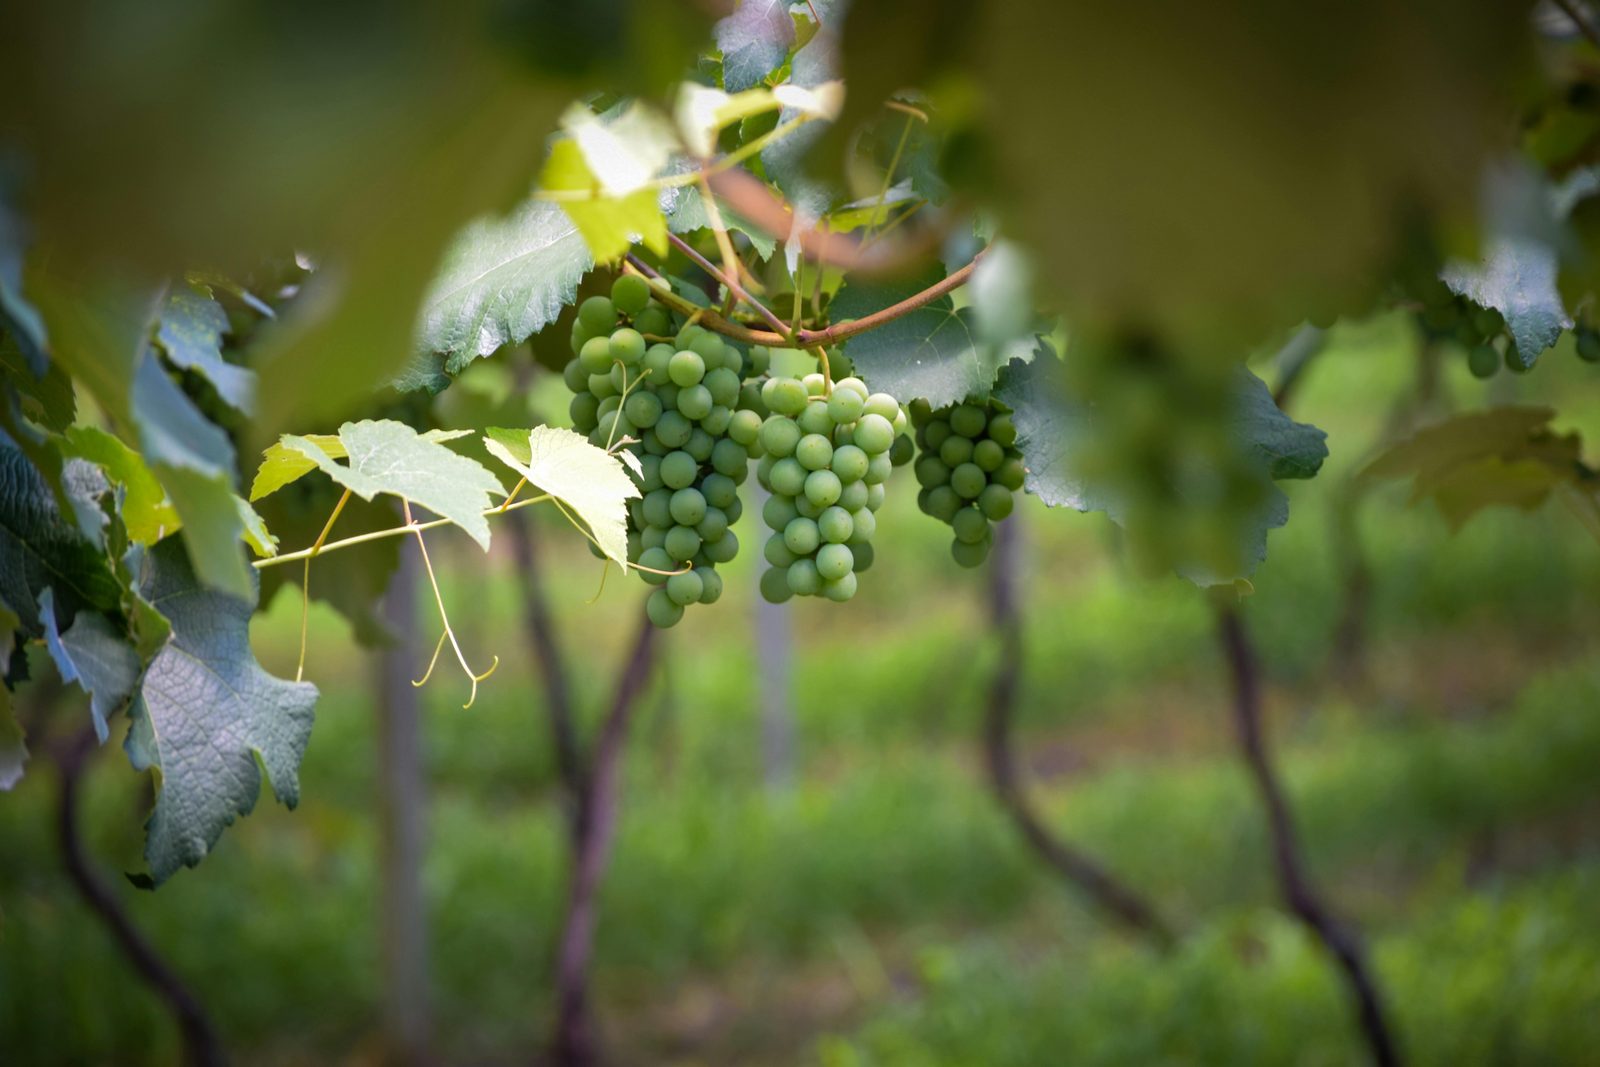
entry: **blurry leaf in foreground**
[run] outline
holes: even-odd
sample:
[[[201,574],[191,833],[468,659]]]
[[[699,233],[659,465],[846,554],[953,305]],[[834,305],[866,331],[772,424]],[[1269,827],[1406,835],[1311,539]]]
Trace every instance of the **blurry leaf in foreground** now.
[[[563,201],[561,206],[583,237],[596,261],[607,262],[619,258],[637,238],[660,256],[667,250],[667,228],[656,191],[646,188],[615,198],[602,193],[597,179],[590,170],[577,143],[572,140],[558,140],[553,146],[540,178],[541,187],[552,192],[593,193],[595,198]]]
[[[1430,498],[1456,530],[1484,508],[1507,505],[1529,511],[1543,504],[1555,492],[1562,489],[1591,530],[1600,536],[1600,476],[1583,464],[1578,434],[1557,435],[1548,426],[1556,412],[1546,407],[1501,407],[1462,414],[1425,428],[1375,459],[1362,473],[1368,479],[1412,479],[1412,502]]]
[[[757,86],[773,71],[782,65],[796,39],[796,29],[787,3],[782,0],[742,0],[736,10],[715,25],[715,41],[723,56],[724,88],[730,92],[737,92]]]

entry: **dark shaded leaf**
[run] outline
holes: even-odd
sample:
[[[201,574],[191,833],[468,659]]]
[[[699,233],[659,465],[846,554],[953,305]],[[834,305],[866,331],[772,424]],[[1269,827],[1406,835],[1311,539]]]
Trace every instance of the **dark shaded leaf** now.
[[[225,402],[238,411],[249,413],[253,405],[255,375],[248,369],[231,364],[224,359],[221,350],[223,335],[230,331],[226,311],[207,293],[180,283],[169,295],[158,322],[156,340],[170,361],[177,367],[195,371],[206,378]]]
[[[714,31],[716,43],[723,55],[724,88],[730,92],[739,92],[760,85],[770,73],[782,65],[795,41],[796,31],[786,0],[743,0],[734,12],[717,23]]]
[[[128,701],[138,680],[141,666],[139,655],[125,635],[103,613],[82,611],[65,633],[59,632],[54,615],[51,590],[46,590],[39,603],[47,648],[64,683],[76,683],[91,696],[91,715],[98,739],[103,744],[109,736],[108,719]]]

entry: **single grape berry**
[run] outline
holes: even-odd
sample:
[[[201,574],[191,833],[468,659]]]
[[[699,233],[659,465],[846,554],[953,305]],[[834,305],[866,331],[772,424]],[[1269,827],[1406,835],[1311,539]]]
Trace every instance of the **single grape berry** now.
[[[1474,346],[1468,353],[1468,367],[1473,376],[1480,379],[1487,379],[1494,376],[1500,367],[1501,357],[1493,345],[1485,343]]]
[[[631,274],[625,274],[618,277],[614,282],[611,289],[611,301],[616,311],[631,317],[635,316],[645,309],[649,302],[651,293],[649,284],[644,278]]]
[[[1576,350],[1579,357],[1586,362],[1593,363],[1600,362],[1600,331],[1587,327],[1580,327],[1576,334]]]

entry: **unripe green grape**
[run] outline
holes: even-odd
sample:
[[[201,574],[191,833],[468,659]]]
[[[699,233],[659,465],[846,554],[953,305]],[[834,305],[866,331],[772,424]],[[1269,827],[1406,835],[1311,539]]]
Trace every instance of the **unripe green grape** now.
[[[913,427],[921,428],[927,424],[932,414],[932,407],[925,398],[915,398],[908,404],[908,411]]]
[[[715,405],[710,391],[703,385],[698,384],[681,388],[676,399],[676,409],[689,420],[698,420],[707,416]]]
[[[863,480],[870,486],[875,486],[885,482],[892,475],[893,465],[887,452],[874,455],[870,458],[867,471]]]
[[[766,374],[770,367],[770,351],[766,346],[754,345],[749,350],[746,370],[749,377],[758,377]]]
[[[665,589],[668,597],[676,604],[683,606],[697,602],[705,590],[703,580],[696,571],[691,570],[687,572],[673,575],[666,580]]]
[[[737,501],[737,486],[731,477],[721,473],[710,473],[703,479],[700,488],[708,505],[726,510]]]
[[[764,419],[770,412],[763,398],[761,384],[752,380],[747,380],[741,384],[739,404],[740,408],[752,411]]]
[[[640,459],[641,472],[636,479],[642,491],[647,493],[664,487],[660,477],[660,456],[646,455]]]
[[[909,430],[909,420],[904,410],[901,409],[896,411],[893,417],[889,420],[898,440],[900,436],[908,434]]]
[[[911,437],[904,434],[897,434],[891,447],[889,453],[892,465],[896,467],[904,466],[911,461],[915,454],[915,446]]]
[[[685,324],[673,340],[677,350],[690,350],[693,342],[706,332],[704,328],[696,324]]]
[[[865,414],[857,423],[854,435],[854,443],[870,456],[886,453],[892,445],[894,438],[894,430],[889,420],[876,413]]]
[[[620,410],[614,410],[605,415],[600,417],[596,430],[604,441],[612,443],[635,435],[635,427],[621,414]]]
[[[837,426],[827,435],[835,448],[853,444],[854,423]]]
[[[1531,367],[1523,365],[1519,352],[1514,342],[1506,345],[1503,360],[1506,369],[1515,374],[1521,375],[1530,371]]]
[[[636,381],[638,374],[629,372],[627,368],[619,363],[614,363],[608,375],[612,387],[618,395],[630,392],[630,383]]]
[[[596,334],[584,327],[581,322],[574,319],[569,337],[570,348],[575,356],[580,352],[584,344]]]
[[[866,400],[853,390],[836,386],[826,403],[828,413],[834,422],[840,424],[854,422],[864,411]]]
[[[994,480],[1008,489],[1015,491],[1020,490],[1023,486],[1025,478],[1025,470],[1021,460],[1016,457],[1009,457],[995,473]]]
[[[692,423],[680,413],[675,410],[664,410],[653,427],[655,433],[662,443],[670,449],[682,449],[689,441],[694,429]]]
[[[951,411],[949,421],[952,430],[959,435],[969,438],[977,438],[983,433],[987,420],[984,410],[976,405],[964,403],[956,405]]]
[[[854,557],[849,547],[842,544],[825,544],[818,549],[815,559],[815,569],[824,581],[836,580],[853,571],[854,567]]]
[[[599,402],[592,393],[585,391],[576,393],[569,404],[569,415],[576,431],[586,435],[598,426],[598,410]]]
[[[617,311],[629,316],[633,316],[644,310],[649,303],[651,294],[650,287],[646,279],[634,274],[621,274],[613,283],[611,289],[611,301]]]
[[[642,334],[654,337],[663,337],[669,333],[672,325],[670,312],[661,305],[653,303],[634,317],[634,327]]]
[[[973,458],[974,448],[973,442],[969,439],[960,435],[952,434],[943,444],[938,451],[939,458],[949,467],[953,469],[967,462]]]
[[[790,589],[797,595],[815,595],[821,591],[822,580],[815,562],[808,558],[800,558],[790,565],[787,570],[787,579]]]
[[[610,396],[600,401],[597,410],[597,419],[607,414],[620,410],[622,406],[622,399],[618,396]]]
[[[814,502],[803,493],[793,499],[797,513],[805,518],[815,520],[819,518],[825,507]]]
[[[675,525],[668,531],[663,547],[674,560],[688,561],[701,549],[702,539],[691,526]]]
[[[642,362],[646,349],[646,343],[640,332],[628,327],[623,327],[612,333],[609,339],[609,357],[628,366],[634,366]]]
[[[786,526],[783,535],[784,542],[791,552],[799,556],[808,555],[816,550],[820,542],[820,535],[815,520],[803,517],[797,517]]]
[[[1012,416],[1007,413],[1001,413],[994,416],[989,422],[987,427],[988,437],[1004,448],[1011,448],[1016,442],[1016,432]]]
[[[837,579],[823,582],[822,593],[828,600],[841,603],[849,600],[856,594],[858,582],[855,572],[850,572]]]
[[[628,503],[627,508],[630,521],[635,528],[642,529],[650,525],[644,512],[642,498],[635,498]]]
[[[870,542],[876,531],[876,516],[870,508],[864,508],[851,513],[852,532],[845,542],[854,546]]]
[[[669,571],[675,569],[675,562],[663,547],[647,547],[641,553],[637,564],[642,568],[639,572],[644,580],[653,585],[663,585],[667,580],[667,575],[652,573],[656,571]]]
[[[721,596],[723,589],[723,581],[720,575],[710,567],[698,568],[693,572],[701,578],[702,584],[702,593],[699,599],[699,603],[708,605],[716,602]]]
[[[624,405],[624,412],[630,422],[642,429],[654,428],[663,411],[662,404],[655,394],[647,389],[639,389],[630,394]]]
[[[1005,518],[1012,512],[1014,505],[1013,492],[1000,485],[992,483],[984,488],[977,498],[978,509],[989,519],[997,522]]]
[[[714,444],[710,461],[715,471],[730,477],[746,469],[749,459],[747,450],[736,442],[729,438],[723,438]]]
[[[788,546],[782,532],[777,532],[770,536],[764,544],[763,557],[768,564],[776,568],[786,568],[795,561],[798,557]]]
[[[684,487],[672,493],[669,503],[669,510],[672,520],[679,525],[695,526],[707,514],[707,504],[702,493],[693,487]]]
[[[842,390],[849,391],[857,394],[864,404],[870,394],[868,387],[859,377],[851,376],[845,376],[835,382],[833,388],[835,392]]]
[[[901,410],[898,401],[891,395],[882,392],[870,394],[865,403],[864,407],[865,413],[877,415],[892,425],[895,419],[900,416]]]
[[[747,449],[759,440],[762,423],[761,415],[751,410],[739,410],[732,412],[727,429],[727,436]]]
[[[798,515],[793,498],[781,495],[773,495],[768,497],[762,508],[762,516],[764,524],[774,531],[780,532]]]
[[[886,490],[884,484],[878,483],[869,486],[866,507],[875,512],[881,508],[886,497]]]
[[[709,390],[715,403],[728,407],[736,405],[739,398],[741,383],[737,373],[725,367],[719,367],[714,370],[708,371],[702,384]]]
[[[737,535],[730,529],[717,540],[704,545],[702,551],[708,561],[719,564],[728,562],[735,558],[739,549],[739,541]]]
[[[924,428],[919,441],[925,449],[936,452],[953,433],[946,418],[935,416]]]
[[[820,402],[808,402],[807,406],[795,419],[803,433],[827,436],[832,434],[834,427],[834,421],[828,413],[827,404]]]
[[[854,511],[866,506],[871,497],[872,489],[877,488],[881,490],[882,486],[872,487],[868,486],[864,481],[845,482],[837,505],[849,511]]]
[[[958,540],[969,544],[984,541],[989,535],[989,522],[978,508],[970,507],[962,507],[951,520],[951,526]]]
[[[694,351],[682,350],[674,354],[668,365],[668,375],[673,384],[683,387],[698,385],[705,376],[706,370],[704,358]]]
[[[660,488],[645,494],[640,502],[645,524],[652,526],[669,527],[674,523],[671,513],[671,504],[674,491],[667,488]]]
[[[812,372],[802,377],[801,381],[809,397],[819,397],[823,395],[826,388],[826,380],[820,372]]]
[[[959,496],[968,500],[975,499],[988,483],[984,472],[974,464],[965,462],[951,471],[950,484]]]
[[[798,496],[803,492],[807,472],[794,457],[785,457],[774,464],[769,474],[769,487],[772,492],[792,497]]]
[[[816,520],[819,532],[823,541],[827,543],[841,544],[850,539],[854,531],[854,525],[850,512],[842,507],[835,505],[826,508]]]
[[[665,538],[667,531],[670,527],[647,525],[643,530],[641,537],[641,545],[645,550],[664,546]]]
[[[563,369],[563,380],[569,391],[575,394],[586,391],[588,372],[579,358],[574,358],[566,363]]]
[[[660,475],[665,486],[674,490],[688,487],[693,483],[698,472],[698,464],[692,455],[682,450],[667,454],[662,460],[660,468]]]
[[[682,604],[673,599],[665,588],[652,591],[646,602],[646,613],[650,622],[657,627],[664,629],[674,626],[682,619],[685,610]]]
[[[669,343],[658,343],[648,347],[642,362],[642,370],[648,375],[646,380],[658,387],[670,381],[669,368],[671,360],[676,351]]]
[[[976,543],[968,543],[957,539],[952,542],[951,549],[952,556],[957,564],[965,568],[975,568],[981,565],[987,557],[991,542],[987,540],[980,541]]]
[[[613,362],[611,354],[609,336],[596,336],[585,342],[578,358],[584,369],[592,376],[598,374],[609,374]]]
[[[802,437],[796,446],[794,457],[802,467],[809,471],[818,471],[829,467],[833,456],[833,446],[825,436],[815,433],[809,433]]]
[[[767,418],[761,425],[759,440],[767,454],[779,458],[783,458],[792,455],[802,436],[800,429],[793,420],[782,415],[775,414]]]
[[[732,501],[725,506],[720,505],[726,514],[729,525],[736,524],[742,514],[743,508],[743,502],[736,496]]]
[[[653,430],[647,430],[640,433],[641,444],[646,453],[660,458],[672,450],[662,444]]]
[[[949,522],[962,507],[964,503],[957,493],[947,484],[931,488],[928,493],[926,510],[929,515],[943,522]]]
[[[609,371],[603,373],[591,374],[588,379],[588,390],[599,399],[615,396],[619,393],[612,384]]]
[[[715,444],[715,439],[701,428],[697,427],[691,431],[689,442],[684,447],[684,451],[688,452],[698,463],[703,463],[709,460]]]
[[[799,415],[807,406],[807,394],[803,384],[793,379],[785,378],[772,378],[762,387],[762,398],[770,411],[777,414],[792,417]]]
[[[999,469],[1006,457],[1005,449],[992,439],[978,441],[973,450],[972,460],[980,469],[987,473],[991,473]]]
[[[776,568],[767,570],[759,578],[759,590],[762,597],[771,604],[783,604],[795,595],[787,582],[787,565],[780,569]]]
[[[833,452],[829,467],[839,478],[845,484],[856,482],[865,477],[869,463],[869,458],[864,451],[851,443],[836,448]]]
[[[804,492],[806,498],[819,508],[825,508],[835,503],[840,497],[842,490],[842,484],[838,476],[829,469],[813,470],[806,478]]]
[[[597,295],[588,298],[579,305],[578,319],[591,334],[609,333],[616,323],[616,311],[615,306],[609,297]]]
[[[643,551],[642,535],[637,528],[628,532],[626,538],[626,558],[631,562],[636,562]]]
[[[709,331],[704,331],[690,343],[690,349],[702,359],[706,368],[721,365],[726,356],[724,343],[721,337]]]
[[[913,467],[913,472],[919,484],[930,489],[947,484],[950,478],[950,469],[937,455],[925,454],[918,458]]]

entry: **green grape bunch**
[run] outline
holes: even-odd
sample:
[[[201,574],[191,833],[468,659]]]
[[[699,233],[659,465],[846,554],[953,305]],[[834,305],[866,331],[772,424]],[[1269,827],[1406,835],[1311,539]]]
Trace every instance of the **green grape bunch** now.
[[[1022,458],[1016,447],[1016,430],[1009,410],[991,397],[933,410],[924,400],[913,401],[909,408],[919,454],[912,469],[921,487],[917,505],[925,513],[950,525],[953,531],[952,554],[957,563],[968,568],[978,567],[986,558],[993,541],[992,523],[1005,519],[1014,509],[1014,494],[1023,487],[1024,473]]]
[[[627,447],[639,460],[640,472],[634,475],[643,495],[629,505],[629,559],[647,583],[657,586],[646,602],[647,615],[657,627],[676,625],[689,604],[716,602],[724,588],[715,566],[735,559],[740,543],[731,528],[743,512],[737,489],[746,479],[764,412],[755,380],[765,373],[770,354],[758,346],[745,353],[718,335],[694,325],[678,327],[668,309],[653,300],[648,282],[632,274],[618,277],[609,296],[593,296],[581,303],[571,338],[575,358],[564,368],[564,380],[573,394],[569,412],[575,429],[600,448]]]
[[[850,377],[829,386],[822,373],[801,378],[771,377],[762,385],[761,400],[770,413],[760,426],[757,443],[762,454],[757,465],[757,479],[770,493],[761,518],[772,532],[763,550],[768,567],[760,579],[760,593],[770,602],[781,603],[796,595],[821,596],[840,603],[854,597],[859,574],[870,568],[874,559],[872,540],[897,451],[908,460],[910,441],[902,436],[908,421],[897,400],[886,393],[870,393],[861,379]]]

